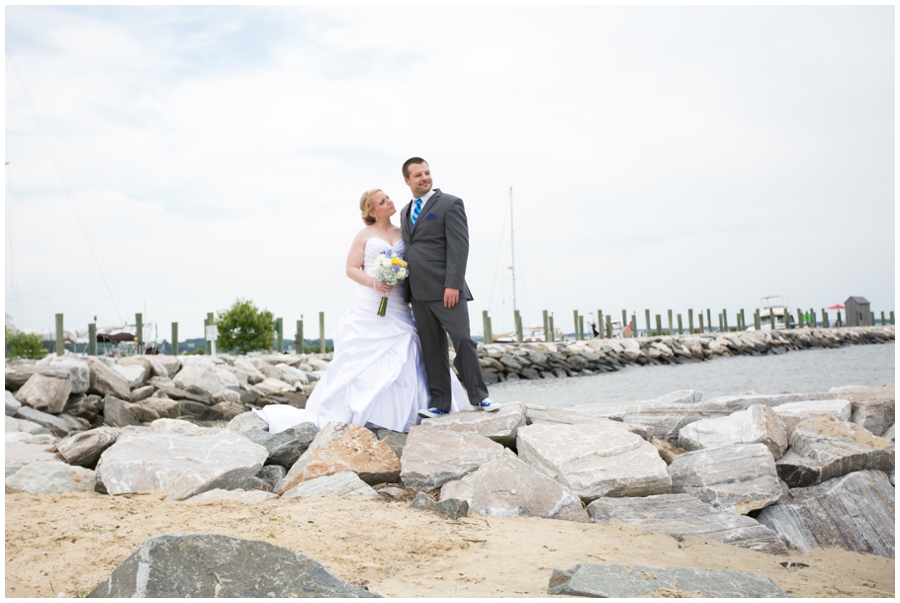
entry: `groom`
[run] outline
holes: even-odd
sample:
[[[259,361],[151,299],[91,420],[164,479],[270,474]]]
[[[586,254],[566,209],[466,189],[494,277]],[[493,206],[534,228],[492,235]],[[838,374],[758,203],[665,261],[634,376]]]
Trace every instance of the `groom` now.
[[[454,364],[473,408],[490,412],[499,410],[499,406],[489,398],[475,344],[471,338],[467,303],[472,297],[465,280],[469,244],[466,214],[462,200],[432,187],[432,179],[428,163],[423,158],[413,157],[403,163],[402,174],[414,198],[401,211],[402,230],[409,270],[405,298],[411,305],[421,343],[432,406],[419,412],[420,417],[431,418],[448,414],[451,407],[451,380],[447,340],[448,333],[456,352]]]

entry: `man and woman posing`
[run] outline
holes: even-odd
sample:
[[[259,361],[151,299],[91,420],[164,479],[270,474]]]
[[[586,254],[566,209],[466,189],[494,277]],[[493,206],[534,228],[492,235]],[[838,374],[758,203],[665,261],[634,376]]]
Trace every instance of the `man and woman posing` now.
[[[413,198],[401,211],[399,227],[390,220],[397,210],[388,195],[378,188],[364,192],[359,205],[365,226],[354,238],[346,261],[346,275],[359,284],[351,310],[340,322],[334,338],[335,350],[334,358],[307,402],[303,420],[315,422],[320,429],[333,420],[405,432],[422,418],[433,418],[460,410],[498,411],[498,405],[489,398],[475,344],[471,338],[467,303],[472,297],[465,280],[468,252],[468,229],[463,200],[433,188],[428,162],[416,156],[403,163],[402,172]],[[373,265],[378,255],[385,252],[404,257],[408,265],[408,278],[392,287],[373,277]],[[450,369],[447,339],[448,333],[456,353],[454,362],[459,378]],[[383,295],[388,295],[387,315],[378,317],[376,310]]]

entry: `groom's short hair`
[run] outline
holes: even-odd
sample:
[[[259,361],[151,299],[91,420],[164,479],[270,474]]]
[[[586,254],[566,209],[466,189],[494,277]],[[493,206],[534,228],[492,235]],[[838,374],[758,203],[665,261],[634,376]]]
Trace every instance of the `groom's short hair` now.
[[[402,173],[404,178],[409,178],[409,166],[415,164],[427,164],[428,162],[424,159],[420,157],[413,157],[406,160],[403,164],[402,169]]]

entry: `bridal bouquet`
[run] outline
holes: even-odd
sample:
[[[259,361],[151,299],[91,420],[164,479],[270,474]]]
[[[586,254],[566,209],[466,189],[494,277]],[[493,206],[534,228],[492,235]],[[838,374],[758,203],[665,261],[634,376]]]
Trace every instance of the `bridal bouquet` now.
[[[376,281],[381,281],[391,286],[395,286],[400,281],[407,277],[407,263],[403,260],[393,251],[383,251],[376,258],[373,265],[374,277]],[[377,313],[380,316],[385,316],[388,301],[388,297],[384,295],[379,306]]]

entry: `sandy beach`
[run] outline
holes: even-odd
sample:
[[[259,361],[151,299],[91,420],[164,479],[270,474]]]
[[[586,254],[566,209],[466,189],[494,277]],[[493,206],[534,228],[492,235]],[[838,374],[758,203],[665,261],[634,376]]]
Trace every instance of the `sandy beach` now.
[[[894,597],[894,559],[830,549],[779,557],[698,538],[676,539],[615,522],[609,525],[531,518],[491,518],[475,515],[455,521],[434,513],[410,508],[406,502],[377,499],[322,497],[268,501],[251,504],[223,501],[193,503],[165,501],[162,491],[113,497],[83,493],[40,495],[22,493],[6,494],[5,597],[83,596],[96,586],[143,541],[153,535],[180,533],[215,533],[270,542],[316,559],[338,578],[387,597],[545,597],[551,570],[569,568],[580,563],[611,563],[753,572],[766,576],[793,597]],[[786,570],[780,563],[788,561],[809,565]]]

